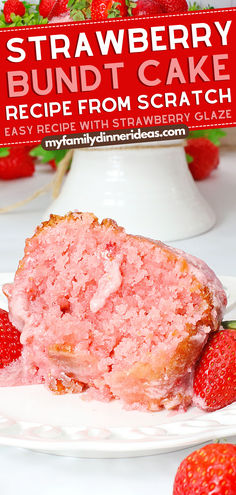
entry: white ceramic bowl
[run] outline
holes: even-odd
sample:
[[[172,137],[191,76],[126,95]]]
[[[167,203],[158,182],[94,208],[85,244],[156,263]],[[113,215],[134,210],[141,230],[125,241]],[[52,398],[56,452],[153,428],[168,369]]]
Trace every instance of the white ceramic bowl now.
[[[73,157],[72,166],[59,197],[53,203],[47,212],[46,217],[51,213],[62,214],[72,210],[87,211],[93,212],[101,219],[108,217],[113,218],[129,232],[167,241],[181,239],[199,234],[211,228],[215,221],[215,216],[206,201],[202,197],[196,184],[193,180],[187,165],[183,145],[179,140],[158,144],[145,144],[76,150]]]

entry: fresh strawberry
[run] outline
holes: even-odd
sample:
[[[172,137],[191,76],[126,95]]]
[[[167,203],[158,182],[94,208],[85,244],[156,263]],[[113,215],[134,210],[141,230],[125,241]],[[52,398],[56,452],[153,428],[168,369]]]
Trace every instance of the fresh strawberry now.
[[[153,15],[169,13],[175,13],[184,12],[188,10],[188,5],[186,0],[138,0],[136,7],[132,8],[132,16],[138,16]]]
[[[109,10],[111,9],[112,5],[112,0],[92,0],[91,7],[91,18],[94,20],[103,20],[108,18]]]
[[[54,12],[56,8],[57,10],[57,4],[60,3],[59,0],[41,0],[39,6],[39,13],[43,18],[47,18],[50,20],[55,15]]]
[[[0,180],[9,180],[18,178],[23,177],[27,177],[32,176],[35,170],[35,166],[34,163],[35,159],[29,155],[30,147],[28,146],[12,147],[8,152],[8,148],[0,148]]]
[[[227,329],[213,333],[204,349],[195,371],[193,404],[207,411],[214,411],[232,403],[236,400],[236,330]]]
[[[56,17],[68,12],[69,12],[68,4],[68,0],[57,0],[54,4],[54,6],[52,12],[52,17]]]
[[[188,5],[186,0],[159,0],[159,3],[163,13],[179,13],[183,12],[188,11]]]
[[[117,2],[115,2],[116,8],[119,12],[119,16],[122,17],[126,17],[128,14],[128,9],[126,3],[126,1],[124,0],[117,0]]]
[[[204,447],[195,451],[182,461],[177,471],[174,483],[173,495],[235,495],[236,491],[236,445],[230,444],[209,444]]]
[[[21,354],[22,350],[22,345],[20,342],[20,333],[12,324],[9,320],[8,312],[0,308],[0,369],[8,365],[19,358]]]
[[[23,3],[19,0],[7,0],[4,5],[3,12],[5,17],[5,21],[8,23],[12,23],[11,14],[13,14],[18,15],[22,17],[25,13],[25,7]]]
[[[132,9],[132,16],[137,17],[137,16],[154,15],[160,14],[163,12],[161,7],[160,4],[159,0],[138,0],[137,2],[137,6],[133,8]]]
[[[192,175],[195,180],[202,180],[208,177],[212,171],[218,166],[219,162],[219,150],[217,146],[212,143],[209,139],[202,137],[198,138],[193,138],[188,140],[185,149],[189,159],[189,168]]]

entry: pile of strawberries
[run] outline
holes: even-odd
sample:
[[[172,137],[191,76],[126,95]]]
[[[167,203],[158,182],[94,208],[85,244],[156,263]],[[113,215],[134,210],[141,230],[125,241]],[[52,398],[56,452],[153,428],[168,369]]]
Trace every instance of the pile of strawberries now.
[[[112,0],[92,0],[91,7],[91,18],[95,20],[105,19],[109,17],[115,17],[112,13],[112,9],[118,9],[118,16],[122,17],[126,17],[130,14],[135,17],[140,16],[154,15],[171,13],[176,12],[183,12],[188,10],[188,5],[186,0],[137,0],[137,2],[129,2],[125,0],[119,0],[117,3]]]
[[[94,20],[100,20],[112,17],[125,17],[129,15],[135,16],[163,14],[177,12],[183,12],[188,10],[188,6],[186,0],[137,0],[137,2],[122,0],[115,1],[113,0],[94,0],[88,2],[91,14],[91,18]],[[60,0],[40,0],[39,13],[43,18],[51,19],[62,14],[69,12],[72,5],[74,9],[76,1]],[[24,16],[25,12],[25,7],[22,1],[18,0],[6,0],[3,11],[6,23],[12,23],[12,14],[20,16]]]

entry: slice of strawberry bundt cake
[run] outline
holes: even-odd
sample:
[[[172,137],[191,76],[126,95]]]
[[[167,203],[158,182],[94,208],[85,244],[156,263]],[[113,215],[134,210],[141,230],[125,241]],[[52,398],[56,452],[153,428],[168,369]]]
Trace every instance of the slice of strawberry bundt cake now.
[[[94,214],[74,212],[63,217],[54,216],[37,228],[35,235],[26,241],[25,253],[16,273],[14,283],[5,286],[4,291],[8,298],[11,322],[20,330],[23,350],[20,360],[0,372],[0,385],[16,383],[45,383],[53,392],[61,393],[86,391],[85,396],[107,400],[118,397],[129,407],[155,411],[162,407],[168,408],[187,407],[192,400],[192,378],[195,364],[210,333],[219,328],[226,302],[226,297],[221,284],[212,271],[201,261],[158,242],[140,237],[129,235],[112,220],[106,219],[100,224]]]

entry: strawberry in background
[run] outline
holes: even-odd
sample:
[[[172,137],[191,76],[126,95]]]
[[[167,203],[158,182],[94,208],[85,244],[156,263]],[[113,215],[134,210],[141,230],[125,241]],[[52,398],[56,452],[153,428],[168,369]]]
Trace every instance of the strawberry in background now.
[[[192,453],[185,459],[181,463],[177,471],[174,483],[173,495],[236,495],[236,446],[232,444],[217,444],[210,444]]]
[[[39,13],[43,18],[47,18],[49,20],[53,18],[53,17],[57,17],[68,12],[69,12],[68,4],[68,0],[41,0],[39,6]]]
[[[225,132],[219,129],[212,129],[208,130],[202,130],[190,131],[189,136],[185,149],[189,169],[195,181],[206,179],[210,175],[212,171],[218,167],[219,163],[219,150],[220,140],[225,134]]]
[[[162,12],[166,14],[175,13],[179,13],[188,11],[188,5],[186,0],[160,0],[160,5],[162,9]]]
[[[112,7],[112,0],[92,0],[91,7],[91,19],[96,20],[104,20],[108,18],[109,12]]]
[[[120,17],[124,17],[128,16],[128,7],[126,3],[126,0],[118,0],[120,1],[116,2],[117,3],[116,8],[118,10]]]
[[[20,17],[24,16],[26,10],[24,4],[19,0],[7,0],[4,5],[3,12],[7,23],[11,23],[12,21],[12,14],[15,14],[15,16],[20,16]]]
[[[92,0],[91,5],[91,19],[96,20],[104,20],[110,18],[120,17],[124,17],[128,16],[128,8],[126,4],[126,0],[116,0],[118,1],[110,0]]]
[[[165,14],[175,13],[179,13],[184,12],[188,10],[188,5],[186,0],[137,0],[137,2],[131,2],[132,12],[132,16],[136,17],[139,16]]]
[[[136,2],[132,2],[131,7],[132,5],[132,16],[136,17],[140,16],[161,14],[162,13],[162,9],[159,0],[139,0],[135,3]]]
[[[45,151],[41,146],[23,145],[21,146],[14,146],[11,148],[0,148],[0,180],[11,180],[26,177],[31,177],[35,171],[35,165],[36,159],[38,164],[43,163],[48,163],[55,172],[56,169],[59,162],[63,159],[67,152],[67,150],[50,151]]]
[[[0,148],[0,180],[11,180],[23,177],[29,177],[33,175],[35,170],[35,158],[29,154],[33,146],[24,145],[22,146],[15,147],[9,148]]]
[[[189,161],[189,169],[192,174],[193,178],[197,181],[205,179],[210,175],[212,171],[218,167],[219,163],[219,150],[218,146],[214,145],[209,139],[203,137],[201,138],[189,139],[185,148],[185,150],[188,156],[192,158]]]

